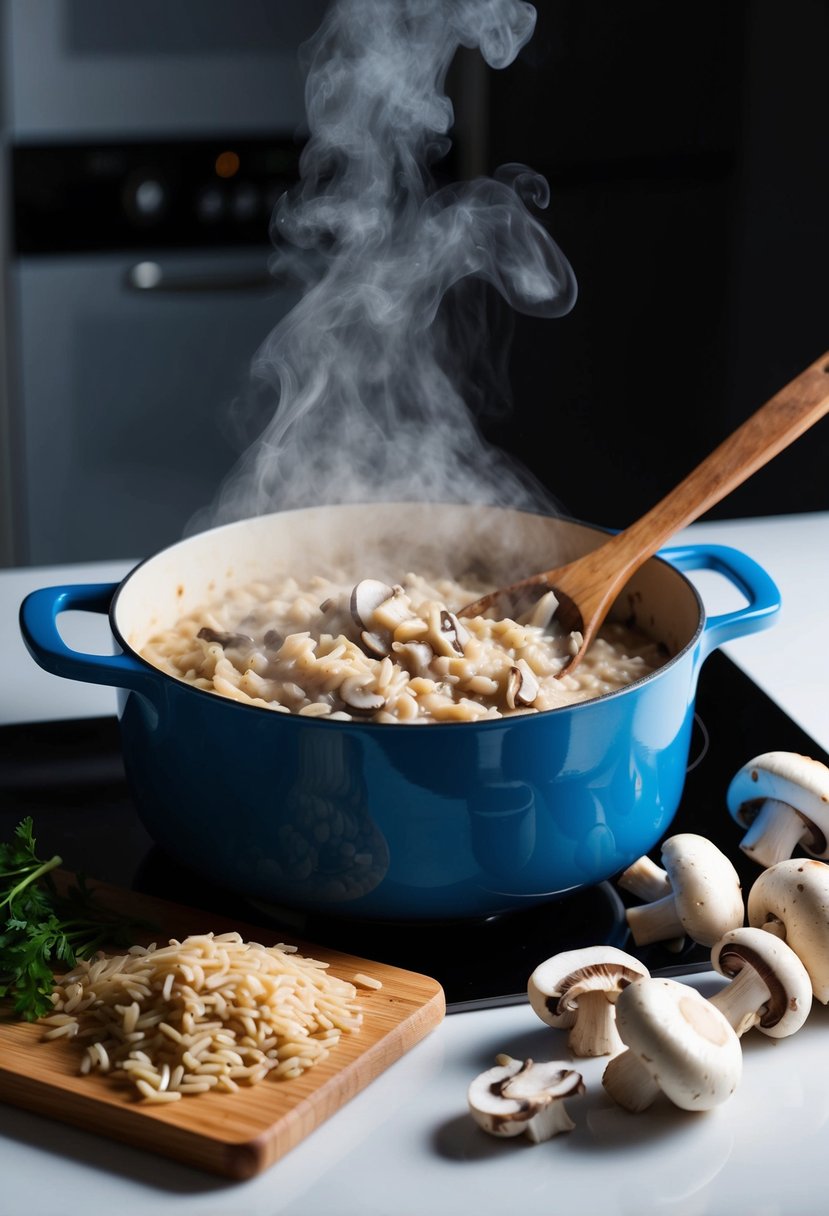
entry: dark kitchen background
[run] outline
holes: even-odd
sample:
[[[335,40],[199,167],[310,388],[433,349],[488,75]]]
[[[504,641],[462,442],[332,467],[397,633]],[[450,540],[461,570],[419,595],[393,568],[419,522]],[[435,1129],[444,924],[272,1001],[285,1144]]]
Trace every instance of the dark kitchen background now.
[[[321,0],[0,0],[0,62],[2,69],[0,192],[0,566],[141,557],[178,538],[194,511],[208,503],[239,452],[233,407],[256,347],[297,299],[297,288],[269,276],[268,221],[275,199],[295,178],[305,116],[296,47],[316,29],[327,5]],[[829,347],[829,71],[829,4],[824,0],[704,0],[670,4],[648,0],[538,0],[537,31],[511,68],[492,72],[475,53],[460,52],[449,81],[457,118],[447,175],[467,178],[517,160],[548,178],[553,200],[543,219],[575,268],[580,294],[573,312],[555,321],[513,317],[508,369],[510,412],[482,417],[484,435],[525,462],[569,515],[622,527],[652,504],[774,391]],[[720,518],[829,509],[829,418],[710,512]]]

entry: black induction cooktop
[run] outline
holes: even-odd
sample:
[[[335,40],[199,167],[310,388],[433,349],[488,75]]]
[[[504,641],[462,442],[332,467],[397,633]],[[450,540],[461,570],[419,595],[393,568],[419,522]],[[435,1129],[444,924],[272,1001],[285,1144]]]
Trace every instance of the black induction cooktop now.
[[[290,935],[431,975],[444,985],[449,1012],[525,1001],[527,977],[537,964],[557,951],[602,943],[612,944],[640,957],[652,972],[667,974],[709,967],[709,951],[691,942],[679,953],[660,945],[635,948],[626,930],[625,907],[632,897],[617,889],[612,879],[538,907],[475,921],[383,923],[308,915],[250,902],[189,872],[154,845],[138,819],[125,782],[115,717],[0,726],[0,832],[5,838],[25,815],[33,816],[40,853],[60,853],[66,867],[98,879],[200,908],[273,928],[290,941]],[[829,756],[721,651],[708,657],[700,675],[688,772],[683,798],[668,834],[689,830],[708,836],[733,860],[746,892],[759,871],[739,850],[740,830],[727,813],[724,795],[734,771],[753,756],[768,750],[793,750],[829,763]]]

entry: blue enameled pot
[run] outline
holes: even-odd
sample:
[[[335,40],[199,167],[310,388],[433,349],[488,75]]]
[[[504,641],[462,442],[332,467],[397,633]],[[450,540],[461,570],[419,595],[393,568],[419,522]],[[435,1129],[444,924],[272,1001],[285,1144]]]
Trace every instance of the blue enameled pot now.
[[[125,770],[139,814],[152,837],[166,852],[214,882],[271,904],[329,914],[399,920],[478,917],[554,899],[569,890],[606,880],[652,847],[665,834],[677,810],[685,779],[698,674],[707,655],[722,643],[771,625],[780,603],[774,582],[752,559],[736,550],[706,544],[666,551],[646,563],[621,595],[613,614],[643,625],[673,656],[659,671],[616,693],[551,711],[473,723],[414,725],[327,721],[251,707],[193,687],[156,670],[137,654],[149,636],[232,587],[286,572],[327,574],[341,564],[355,577],[399,578],[406,571],[459,574],[484,560],[496,585],[570,560],[607,539],[605,531],[572,521],[496,508],[403,504],[325,507],[270,515],[210,530],[172,546],[136,567],[120,585],[76,585],[38,589],[21,604],[21,627],[26,644],[38,664],[55,675],[117,687]],[[56,617],[69,609],[109,613],[116,654],[103,656],[72,651],[58,634]],[[707,619],[697,588],[682,571],[715,569],[743,593],[747,604]]]

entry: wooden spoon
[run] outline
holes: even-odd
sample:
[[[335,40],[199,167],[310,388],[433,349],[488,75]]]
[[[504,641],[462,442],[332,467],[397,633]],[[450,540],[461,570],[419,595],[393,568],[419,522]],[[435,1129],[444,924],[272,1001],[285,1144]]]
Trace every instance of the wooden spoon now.
[[[584,636],[580,648],[559,674],[574,669],[595,637],[616,597],[636,570],[670,538],[726,496],[829,411],[829,351],[779,391],[743,423],[670,492],[637,521],[590,552],[568,564],[532,576],[488,594],[461,609],[457,616],[479,616],[495,606],[502,617],[511,613],[500,610],[527,598],[527,592],[552,590],[559,602],[555,617],[566,632],[578,631]]]

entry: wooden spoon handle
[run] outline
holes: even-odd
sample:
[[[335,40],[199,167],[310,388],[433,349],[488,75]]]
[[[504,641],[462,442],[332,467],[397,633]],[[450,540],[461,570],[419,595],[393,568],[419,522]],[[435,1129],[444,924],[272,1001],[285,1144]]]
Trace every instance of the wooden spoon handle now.
[[[829,411],[829,355],[828,351],[779,391],[744,422],[658,503],[633,524],[579,562],[578,601],[585,621],[609,598],[614,598],[634,569],[680,530],[695,520],[791,443]],[[595,579],[584,582],[585,562],[595,557]],[[569,593],[566,577],[557,581],[563,590]]]

